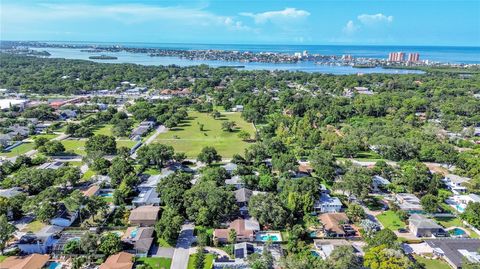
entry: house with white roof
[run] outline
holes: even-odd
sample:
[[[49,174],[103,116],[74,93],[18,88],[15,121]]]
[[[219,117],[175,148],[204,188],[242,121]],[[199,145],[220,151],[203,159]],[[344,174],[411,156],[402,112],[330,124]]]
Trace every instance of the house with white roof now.
[[[340,212],[342,208],[342,204],[339,198],[335,197],[331,197],[329,194],[325,193],[321,193],[320,197],[314,204],[314,209],[316,212],[323,213],[335,213]]]
[[[465,184],[469,182],[471,179],[466,177],[462,177],[457,175],[452,174],[448,174],[442,180],[445,184],[449,190],[450,190],[456,195],[458,195],[466,192],[468,190],[465,186]]]

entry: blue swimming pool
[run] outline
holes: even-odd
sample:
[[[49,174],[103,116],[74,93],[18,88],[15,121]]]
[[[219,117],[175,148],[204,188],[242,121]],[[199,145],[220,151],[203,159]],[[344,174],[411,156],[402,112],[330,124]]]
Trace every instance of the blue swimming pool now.
[[[256,235],[256,241],[266,242],[268,241],[277,242],[282,241],[281,234],[277,232],[261,232]]]
[[[462,229],[458,228],[455,228],[451,231],[453,231],[453,235],[458,236],[463,236],[467,233]]]
[[[48,269],[60,269],[62,268],[62,264],[60,263],[55,262],[51,262],[49,265]]]
[[[98,196],[105,197],[113,197],[113,193],[111,192],[107,192],[109,193],[102,193]]]

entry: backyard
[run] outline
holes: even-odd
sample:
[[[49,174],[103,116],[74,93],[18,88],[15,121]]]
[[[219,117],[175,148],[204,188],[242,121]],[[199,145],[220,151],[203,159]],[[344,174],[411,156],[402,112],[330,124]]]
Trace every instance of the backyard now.
[[[190,111],[189,114],[189,119],[168,131],[159,135],[155,141],[159,143],[173,146],[176,151],[185,153],[190,158],[195,158],[204,146],[213,146],[223,158],[230,158],[235,154],[243,154],[244,150],[249,144],[238,137],[239,130],[247,131],[253,138],[254,134],[253,125],[243,120],[240,113],[223,112],[221,118],[215,120],[210,114]],[[237,128],[232,132],[223,131],[221,127],[223,121],[234,121]],[[203,125],[203,131],[199,130],[202,123]]]
[[[66,151],[68,152],[69,151],[79,155],[84,155],[86,154],[85,150],[85,146],[86,140],[80,140],[69,139],[61,141],[64,146]],[[136,143],[135,141],[127,140],[118,140],[116,141],[117,145],[117,148],[123,147],[132,148]]]
[[[6,157],[8,158],[13,157],[24,154],[29,151],[32,150],[33,150],[34,144],[33,142],[24,142],[24,143],[16,147],[9,152],[4,152],[0,154],[0,156]]]
[[[154,257],[143,257],[137,259],[137,264],[145,264],[149,265],[152,269],[169,269],[171,266],[171,262],[172,260],[168,258]]]
[[[394,211],[388,210],[384,212],[383,213],[376,216],[379,221],[381,222],[384,227],[394,231],[398,230],[400,228],[405,228],[405,223],[401,221],[397,214]]]
[[[423,264],[425,265],[425,269],[450,269],[450,266],[445,262],[441,260],[437,259],[429,259],[416,255],[414,257],[418,262]]]
[[[206,254],[205,256],[205,260],[204,269],[208,269],[212,268],[214,257],[214,255],[212,254]],[[195,268],[194,264],[195,262],[196,254],[193,254],[192,256],[191,254],[188,263],[188,269],[193,269]]]

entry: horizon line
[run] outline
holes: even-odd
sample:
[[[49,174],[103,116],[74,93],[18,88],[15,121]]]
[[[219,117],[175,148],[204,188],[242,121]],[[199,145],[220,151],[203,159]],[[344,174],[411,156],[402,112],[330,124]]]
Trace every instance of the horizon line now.
[[[187,42],[155,42],[133,41],[85,41],[63,40],[4,40],[0,39],[0,42],[46,42],[44,43],[53,42],[65,42],[74,43],[74,42],[95,44],[110,43],[118,43],[147,44],[166,44],[179,45],[183,44],[190,45],[229,45],[233,46],[238,45],[249,45],[272,46],[344,46],[346,47],[351,46],[368,47],[366,46],[375,47],[440,47],[445,47],[468,48],[480,48],[480,45],[405,45],[383,44],[346,44],[342,43],[332,44],[285,44],[263,43],[219,43]]]

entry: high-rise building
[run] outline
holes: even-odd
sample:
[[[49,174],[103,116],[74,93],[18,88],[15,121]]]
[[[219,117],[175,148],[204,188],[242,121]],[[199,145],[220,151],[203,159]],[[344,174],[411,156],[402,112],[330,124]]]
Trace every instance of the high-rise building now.
[[[393,52],[389,53],[388,61],[391,62],[401,62],[405,61],[405,53],[403,52]]]
[[[408,61],[411,62],[418,62],[419,60],[419,53],[410,53],[408,57]]]

